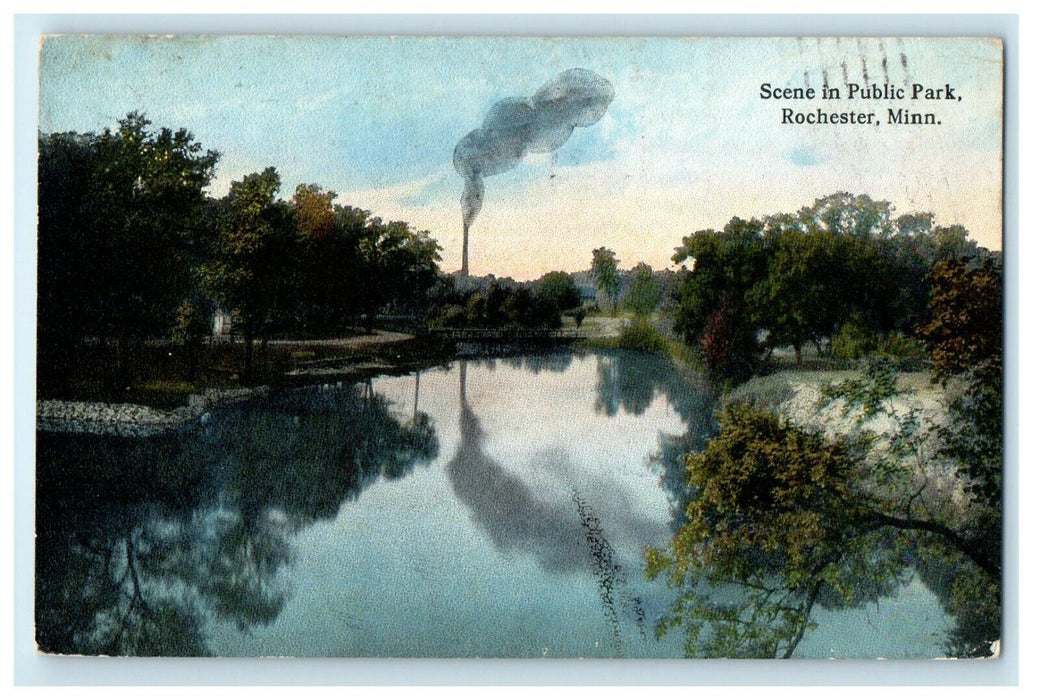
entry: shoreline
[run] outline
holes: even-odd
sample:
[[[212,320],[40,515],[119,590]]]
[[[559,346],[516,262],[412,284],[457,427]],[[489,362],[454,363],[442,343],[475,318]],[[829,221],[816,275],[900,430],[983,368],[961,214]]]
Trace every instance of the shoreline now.
[[[36,432],[91,434],[125,437],[150,437],[186,427],[198,421],[205,421],[209,409],[268,395],[272,390],[360,383],[380,376],[399,376],[474,356],[457,348],[449,350],[430,345],[417,352],[399,352],[380,353],[376,356],[327,358],[317,361],[299,363],[281,375],[276,383],[235,388],[210,388],[188,395],[185,404],[172,408],[161,408],[138,403],[51,399],[37,399],[36,404]],[[381,347],[413,350],[419,337],[393,338]]]
[[[463,348],[439,345],[428,337],[381,330],[375,335],[317,340],[268,340],[273,347],[315,347],[342,350],[349,354],[298,361],[267,384],[232,388],[209,388],[187,395],[185,403],[173,408],[161,408],[141,403],[56,399],[37,399],[36,404],[36,432],[93,434],[129,437],[150,437],[186,427],[197,421],[203,420],[211,407],[242,401],[267,394],[274,389],[362,382],[380,376],[399,376],[448,362],[474,356]],[[617,332],[617,322],[611,319],[597,335],[601,339]]]
[[[36,432],[70,433],[108,435],[123,437],[150,437],[181,428],[204,418],[211,407],[239,402],[267,394],[270,389],[267,385],[237,389],[211,389],[189,396],[187,405],[171,409],[161,409],[139,404],[57,400],[53,399],[37,400],[36,405]]]

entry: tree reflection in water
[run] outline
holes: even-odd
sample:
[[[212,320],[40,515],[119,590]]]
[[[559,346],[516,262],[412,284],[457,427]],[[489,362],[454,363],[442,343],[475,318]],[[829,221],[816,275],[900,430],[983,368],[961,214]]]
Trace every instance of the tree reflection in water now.
[[[660,433],[658,440],[659,446],[651,461],[659,476],[659,481],[669,498],[673,533],[684,523],[687,495],[686,479],[683,455],[701,450],[716,429],[714,414],[719,395],[715,388],[695,378],[682,376],[669,359],[658,355],[629,351],[596,355],[596,396],[593,410],[610,418],[621,412],[638,417],[649,408],[657,397],[663,397],[682,420],[685,429],[679,434]]]
[[[38,433],[37,475],[36,618],[38,647],[48,653],[187,656],[208,654],[205,631],[208,621],[230,621],[242,629],[268,624],[279,615],[290,593],[287,572],[294,556],[289,536],[319,519],[335,518],[340,506],[380,479],[397,479],[436,457],[438,445],[429,417],[416,411],[406,424],[392,414],[388,402],[367,386],[330,390],[298,390],[214,411],[208,423],[183,432],[145,439]]]

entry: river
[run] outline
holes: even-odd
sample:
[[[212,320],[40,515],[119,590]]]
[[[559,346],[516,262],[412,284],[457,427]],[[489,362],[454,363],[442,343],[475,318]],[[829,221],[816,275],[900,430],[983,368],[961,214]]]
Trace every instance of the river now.
[[[662,358],[631,353],[567,353],[456,362],[408,376],[378,378],[364,384],[293,389],[214,410],[189,430],[143,439],[38,433],[37,544],[37,635],[41,650],[71,653],[149,655],[451,657],[682,657],[682,641],[675,632],[656,640],[653,626],[675,595],[663,582],[644,580],[644,548],[665,546],[681,520],[683,482],[678,456],[703,445],[711,429],[714,400],[703,387],[685,380]],[[935,657],[943,655],[943,637],[951,622],[932,592],[913,576],[892,596],[853,610],[820,610],[796,655],[811,657]]]

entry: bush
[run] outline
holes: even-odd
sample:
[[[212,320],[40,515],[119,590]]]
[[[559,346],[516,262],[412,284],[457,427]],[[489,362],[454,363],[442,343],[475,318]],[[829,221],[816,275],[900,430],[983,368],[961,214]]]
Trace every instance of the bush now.
[[[452,328],[465,326],[467,318],[466,311],[462,306],[455,304],[449,304],[442,307],[432,310],[428,323],[431,328]]]
[[[177,309],[174,325],[171,333],[171,337],[174,343],[183,348],[197,348],[211,332],[211,320],[212,310],[201,304],[185,300]]]
[[[729,379],[741,381],[753,375],[760,358],[759,346],[755,336],[755,329],[747,322],[747,318],[737,313],[727,304],[724,305],[709,317],[700,340],[700,347],[708,373],[714,379],[722,380]]]
[[[926,345],[920,341],[897,332],[891,332],[881,340],[877,349],[877,354],[887,358],[894,362],[899,371],[912,371],[920,369],[924,366],[928,357],[928,350]]]
[[[667,342],[655,328],[645,319],[640,318],[626,324],[623,328],[618,340],[618,347],[622,349],[656,352],[665,352],[667,348]]]
[[[861,314],[852,314],[849,319],[844,322],[833,339],[832,344],[834,356],[839,359],[859,359],[874,352],[877,345],[877,336],[866,324]]]

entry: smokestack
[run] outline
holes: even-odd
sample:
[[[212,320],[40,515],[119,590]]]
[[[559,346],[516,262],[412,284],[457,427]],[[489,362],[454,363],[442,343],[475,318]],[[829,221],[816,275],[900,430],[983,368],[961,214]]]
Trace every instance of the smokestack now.
[[[600,120],[615,95],[611,83],[590,70],[577,68],[568,70],[546,83],[531,98],[506,98],[495,103],[488,112],[481,127],[468,133],[456,144],[452,164],[465,181],[461,201],[463,224],[463,247],[462,276],[468,276],[468,231],[482,206],[485,187],[482,178],[506,172],[517,166],[528,152],[551,153],[561,147],[569,138],[575,128],[591,126]]]
[[[468,261],[468,243],[469,225],[465,221],[463,224],[463,238],[462,257],[461,276],[464,278],[468,278],[469,274]]]

